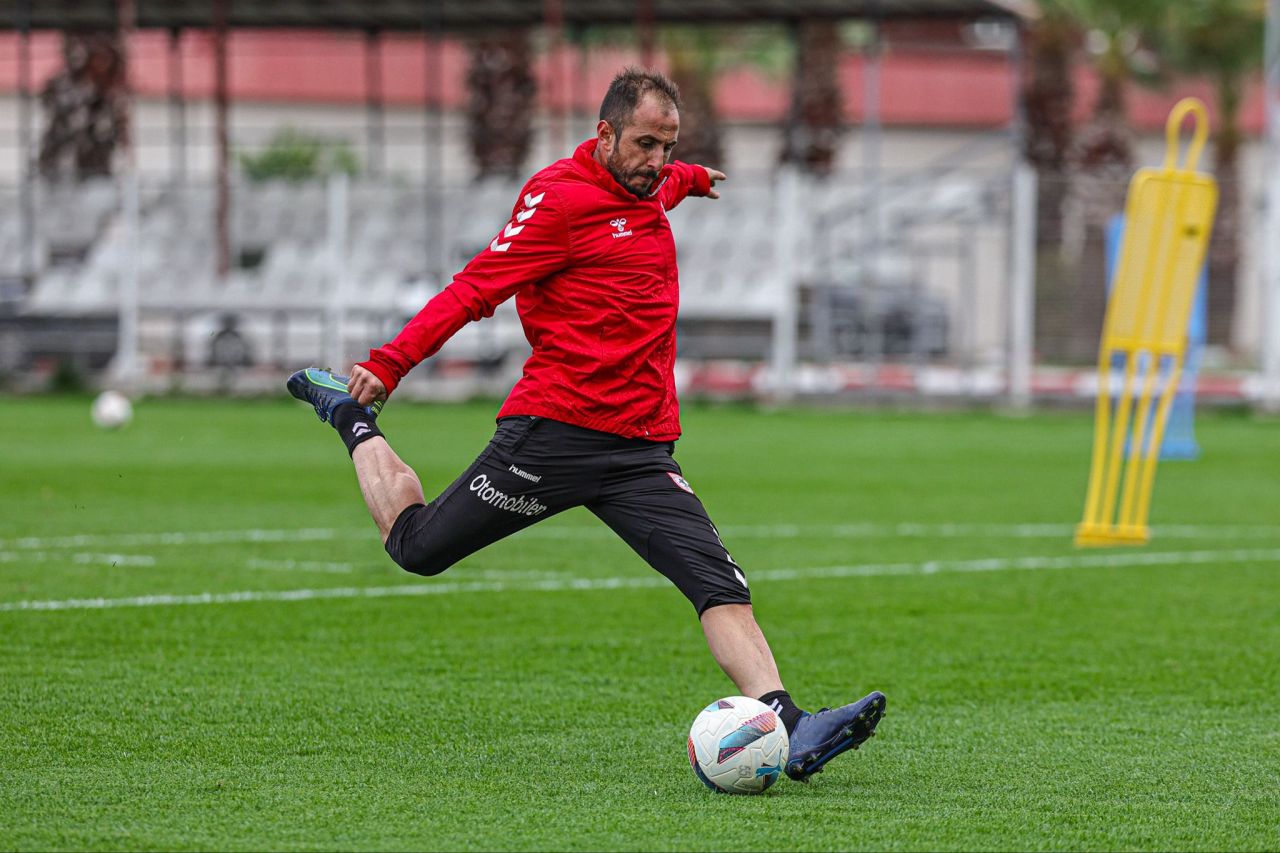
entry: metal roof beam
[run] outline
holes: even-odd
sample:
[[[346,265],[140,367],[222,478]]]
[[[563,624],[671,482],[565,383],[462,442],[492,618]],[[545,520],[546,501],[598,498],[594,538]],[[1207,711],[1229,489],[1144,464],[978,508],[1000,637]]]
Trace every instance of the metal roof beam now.
[[[298,28],[421,31],[424,21],[432,12],[439,16],[443,30],[468,31],[508,26],[533,26],[543,23],[543,4],[537,0],[262,0],[233,0],[227,17],[230,28]],[[727,24],[817,18],[840,20],[874,16],[884,19],[928,19],[1027,18],[1035,15],[1035,5],[1028,0],[651,0],[647,12],[656,24],[685,23]],[[31,25],[33,29],[110,30],[117,28],[115,0],[42,0],[32,4]],[[139,29],[212,28],[214,21],[212,0],[136,0],[136,22]],[[563,0],[564,22],[577,26],[634,25],[639,14],[637,0]],[[22,0],[0,0],[0,29],[17,29]]]

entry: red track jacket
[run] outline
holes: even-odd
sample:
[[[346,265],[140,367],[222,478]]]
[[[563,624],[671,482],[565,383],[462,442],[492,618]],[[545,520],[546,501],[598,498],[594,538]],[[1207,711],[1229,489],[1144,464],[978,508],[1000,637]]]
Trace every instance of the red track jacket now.
[[[675,440],[680,432],[673,373],[678,303],[678,278],[674,241],[665,213],[688,195],[707,195],[711,184],[704,168],[675,161],[663,169],[658,189],[645,199],[636,199],[594,160],[595,138],[580,145],[572,156],[542,170],[526,183],[507,226],[407,324],[391,343],[372,351],[363,366],[376,375],[390,392],[414,366],[437,351],[463,324],[493,315],[497,306],[513,295],[532,354],[498,415],[536,415],[618,435],[661,441]]]

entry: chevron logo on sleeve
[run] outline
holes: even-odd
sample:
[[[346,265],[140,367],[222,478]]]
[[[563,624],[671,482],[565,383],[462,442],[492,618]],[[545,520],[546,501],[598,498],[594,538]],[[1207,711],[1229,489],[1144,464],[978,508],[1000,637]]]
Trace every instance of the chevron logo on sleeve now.
[[[527,193],[522,197],[525,209],[516,213],[513,222],[509,222],[501,233],[494,238],[489,245],[490,250],[497,252],[506,252],[511,247],[511,240],[523,230],[525,226],[515,222],[524,223],[536,213],[536,207],[544,198],[545,192],[535,195]],[[505,238],[506,242],[502,242]]]

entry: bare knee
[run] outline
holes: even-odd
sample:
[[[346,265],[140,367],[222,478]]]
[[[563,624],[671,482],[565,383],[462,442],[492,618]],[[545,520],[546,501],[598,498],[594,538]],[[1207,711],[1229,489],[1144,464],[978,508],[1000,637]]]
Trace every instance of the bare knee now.
[[[700,620],[704,625],[713,624],[726,624],[730,622],[755,624],[753,609],[750,603],[718,602],[713,600],[701,611]]]

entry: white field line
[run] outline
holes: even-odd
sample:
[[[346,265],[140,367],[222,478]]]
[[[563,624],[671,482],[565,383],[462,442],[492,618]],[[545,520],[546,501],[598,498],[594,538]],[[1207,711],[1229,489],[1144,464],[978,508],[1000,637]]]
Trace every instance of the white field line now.
[[[296,542],[334,539],[342,535],[357,535],[357,531],[343,531],[327,528],[304,529],[256,529],[219,531],[95,534],[55,537],[25,537],[0,541],[0,549],[22,549],[43,550],[94,547],[106,545],[126,546],[171,545],[175,546],[196,545],[232,544],[256,542]],[[372,527],[359,532],[369,533]]]
[[[1014,524],[908,523],[893,524],[860,523],[829,525],[727,525],[719,528],[725,538],[789,538],[812,537],[847,538],[1026,538],[1070,539],[1074,532],[1074,524]],[[24,537],[0,541],[0,549],[21,550],[48,550],[96,547],[179,546],[257,543],[281,543],[370,538],[373,530],[369,528],[250,529],[246,530],[106,534],[89,534],[59,537]],[[1153,538],[1181,538],[1215,540],[1280,539],[1280,525],[1208,525],[1174,524],[1153,527]],[[550,527],[539,525],[517,534],[522,537],[553,539],[607,538],[615,535],[603,525]]]
[[[540,570],[497,569],[465,569],[465,573],[470,578],[476,578],[484,580],[508,581],[512,580],[527,581],[552,581],[563,580],[571,576],[563,572]],[[397,567],[393,567],[392,571],[399,575],[404,573]]]
[[[315,572],[330,573],[351,573],[354,569],[354,564],[347,562],[327,562],[313,561],[279,560],[249,559],[245,564],[247,568],[258,570]]]
[[[348,562],[334,562],[286,560],[270,560],[251,558],[245,564],[247,568],[258,570],[312,572],[339,574],[348,574],[355,571],[356,564]],[[468,577],[490,580],[541,580],[561,578],[563,574],[544,571],[530,570],[468,569],[467,573]],[[400,569],[381,562],[378,569],[383,572],[393,572],[400,575]]]
[[[561,577],[540,579],[394,585],[390,586],[205,593],[183,595],[163,594],[118,598],[15,601],[0,603],[0,612],[223,604],[263,601],[282,602],[313,600],[426,596],[476,592],[542,592],[661,587],[668,585],[668,580],[657,575],[638,574],[633,577],[590,578]],[[1190,565],[1219,565],[1254,562],[1280,562],[1280,548],[1151,553],[1135,552],[1056,556],[1007,557],[914,563],[881,563],[761,570],[751,573],[752,583],[815,578],[834,578],[1023,570],[1057,570],[1102,567],[1107,568]]]
[[[740,538],[799,538],[803,537],[858,538],[1026,538],[1071,539],[1075,532],[1075,524],[1026,523],[1022,524],[925,523],[905,522],[894,524],[859,523],[831,525],[732,525],[719,528],[722,536]],[[1243,539],[1280,539],[1280,526],[1256,525],[1166,525],[1153,528],[1153,538]],[[534,528],[529,532],[542,533],[549,538],[573,538],[578,531],[562,528]],[[583,528],[588,531],[598,529],[602,534],[613,535],[607,529]]]
[[[99,564],[114,566],[155,566],[156,560],[153,556],[109,553],[92,553],[86,552],[67,554],[53,554],[42,551],[0,551],[0,563],[41,563],[48,562],[71,563],[80,565]]]

